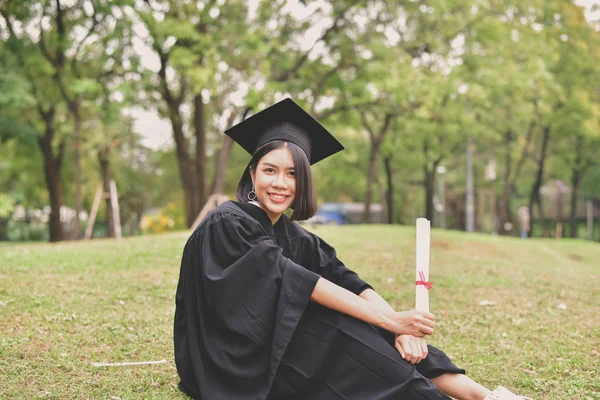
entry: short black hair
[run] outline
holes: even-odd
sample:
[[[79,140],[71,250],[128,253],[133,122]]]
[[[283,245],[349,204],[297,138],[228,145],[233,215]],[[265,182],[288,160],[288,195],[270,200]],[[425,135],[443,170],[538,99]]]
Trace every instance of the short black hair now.
[[[291,142],[280,140],[276,140],[267,143],[261,147],[254,153],[240,180],[236,193],[237,200],[245,203],[249,202],[248,195],[252,190],[252,180],[250,172],[251,170],[255,171],[260,159],[273,150],[287,147],[291,154],[295,170],[296,189],[294,202],[291,207],[294,210],[290,218],[293,220],[305,220],[313,216],[316,212],[316,198],[310,163],[304,151],[298,146]]]

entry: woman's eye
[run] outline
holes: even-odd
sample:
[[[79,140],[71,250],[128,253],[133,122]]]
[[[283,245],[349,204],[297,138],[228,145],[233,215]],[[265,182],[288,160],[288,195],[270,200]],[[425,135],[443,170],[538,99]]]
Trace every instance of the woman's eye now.
[[[295,172],[294,171],[290,171],[289,174],[291,176],[295,176]]]
[[[270,173],[274,172],[274,169],[272,168],[267,168],[266,167],[265,172]]]

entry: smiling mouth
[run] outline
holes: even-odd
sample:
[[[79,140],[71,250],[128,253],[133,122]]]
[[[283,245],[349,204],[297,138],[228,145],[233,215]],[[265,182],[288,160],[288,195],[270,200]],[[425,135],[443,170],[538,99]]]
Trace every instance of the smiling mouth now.
[[[269,197],[275,200],[284,200],[288,198],[290,196],[286,195],[275,194],[273,193],[269,193]]]

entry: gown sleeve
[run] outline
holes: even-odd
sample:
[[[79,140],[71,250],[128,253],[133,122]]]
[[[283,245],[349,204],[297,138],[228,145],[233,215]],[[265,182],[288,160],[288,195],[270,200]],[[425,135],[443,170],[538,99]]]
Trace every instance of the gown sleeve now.
[[[218,212],[210,216],[189,239],[184,250],[176,299],[175,328],[174,334],[176,366],[181,379],[180,388],[195,398],[260,399],[266,396],[284,352],[316,284],[319,276],[282,255],[282,250],[267,236],[258,223],[250,218],[228,212]]]
[[[346,267],[342,261],[337,256],[335,249],[318,236],[311,234],[313,239],[314,247],[315,263],[318,267],[318,273],[325,278],[342,287],[358,295],[367,288],[373,289],[371,285],[361,279],[358,274]]]

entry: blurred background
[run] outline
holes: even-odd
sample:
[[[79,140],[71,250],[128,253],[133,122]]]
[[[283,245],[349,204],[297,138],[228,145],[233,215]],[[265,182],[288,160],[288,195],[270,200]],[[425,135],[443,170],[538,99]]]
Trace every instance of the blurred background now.
[[[195,1],[177,0],[0,0],[0,240],[71,240],[86,237],[125,236],[190,228],[213,194],[232,196],[249,156],[222,133],[227,127],[289,95],[335,134],[347,150],[313,167],[320,209],[311,223],[376,223],[413,224],[416,217],[430,218],[434,227],[524,237],[569,237],[600,241],[600,0],[448,0],[444,1],[364,0]]]

